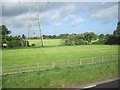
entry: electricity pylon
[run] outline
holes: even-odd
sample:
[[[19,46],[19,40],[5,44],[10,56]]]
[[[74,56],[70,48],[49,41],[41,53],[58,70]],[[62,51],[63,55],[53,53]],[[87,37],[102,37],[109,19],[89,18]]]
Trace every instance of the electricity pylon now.
[[[38,8],[36,8],[29,9],[28,18],[28,32],[26,40],[26,45],[27,47],[27,42],[29,38],[29,34],[31,33],[29,33],[31,29],[31,26],[34,26],[34,22],[37,22],[37,25],[39,28],[40,35],[41,43],[42,48],[44,46],[43,39],[42,32],[40,24],[40,20],[39,9],[39,3],[37,3],[37,7]],[[34,6],[35,7],[36,7],[36,5]]]

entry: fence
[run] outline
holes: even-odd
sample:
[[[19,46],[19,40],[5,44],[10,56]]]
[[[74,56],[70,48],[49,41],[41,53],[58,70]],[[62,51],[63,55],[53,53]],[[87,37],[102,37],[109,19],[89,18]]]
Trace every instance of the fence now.
[[[107,56],[102,56],[87,58],[82,58],[74,60],[69,60],[57,61],[42,63],[27,64],[23,64],[11,66],[2,67],[2,74],[4,75],[11,74],[20,73],[34,71],[38,71],[42,70],[51,69],[56,67],[60,67],[73,66],[77,66],[89,64],[93,64],[101,62],[110,61],[118,60],[118,55],[105,55]]]

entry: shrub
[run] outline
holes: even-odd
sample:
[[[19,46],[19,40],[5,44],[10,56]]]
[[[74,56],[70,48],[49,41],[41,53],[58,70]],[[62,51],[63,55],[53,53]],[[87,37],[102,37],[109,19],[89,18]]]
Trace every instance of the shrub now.
[[[73,38],[71,39],[66,39],[64,42],[65,45],[88,45],[88,42],[85,41],[81,39]]]
[[[88,45],[88,42],[83,40],[84,39],[79,39],[76,43],[76,45]]]
[[[26,46],[26,41],[22,40],[20,40],[20,46]]]
[[[13,47],[17,47],[21,46],[21,44],[20,40],[12,40],[8,42],[7,43],[8,47],[12,48]]]
[[[6,39],[7,41],[16,40],[20,40],[19,37],[15,36],[17,37],[7,36]]]
[[[36,44],[32,44],[32,46],[36,46]]]
[[[101,45],[105,44],[105,40],[101,39],[92,43],[93,44],[100,44],[98,45],[102,44]]]
[[[118,35],[110,35],[106,37],[105,45],[106,44],[112,45],[115,44],[120,44],[120,36]]]

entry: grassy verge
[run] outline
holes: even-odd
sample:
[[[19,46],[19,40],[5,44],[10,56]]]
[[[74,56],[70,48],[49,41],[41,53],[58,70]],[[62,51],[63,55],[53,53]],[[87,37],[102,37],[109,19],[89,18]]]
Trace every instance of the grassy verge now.
[[[107,62],[95,64],[79,66],[73,67],[69,67],[63,68],[55,67],[54,69],[42,71],[34,72],[24,73],[20,74],[8,75],[3,76],[3,88],[59,88],[76,86],[82,84],[89,83],[94,81],[101,80],[106,78],[117,77],[118,75],[118,65],[119,65],[117,61],[110,61],[112,62]]]

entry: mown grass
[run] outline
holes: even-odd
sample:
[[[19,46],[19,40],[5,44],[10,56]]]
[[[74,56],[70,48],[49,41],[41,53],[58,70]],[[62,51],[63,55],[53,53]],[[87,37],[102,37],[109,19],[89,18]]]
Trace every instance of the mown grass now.
[[[62,39],[44,39],[44,45],[47,46],[57,46],[62,45],[61,40]],[[28,40],[30,45],[35,44],[37,46],[41,46],[41,40],[39,39],[32,39]]]
[[[113,63],[111,62],[106,62],[97,64],[80,66],[76,67],[65,67],[67,68],[57,67],[55,65],[55,68],[50,70],[41,71],[35,72],[31,72],[19,74],[9,75],[3,75],[3,88],[39,88],[64,87],[71,87],[73,86],[91,82],[94,81],[112,77],[116,77],[118,74],[118,67],[117,62],[114,61]],[[39,44],[39,40],[30,40],[30,45],[34,43],[35,45],[36,43],[36,47],[23,47],[8,49],[10,48],[4,49],[2,51],[2,67],[7,66],[23,64],[30,64],[37,63],[48,62],[65,60],[73,60],[83,58],[101,56],[107,55],[118,54],[118,45],[83,45],[69,46],[65,46],[61,45],[61,43],[60,39],[49,39],[44,40],[45,47],[40,47]],[[90,58],[90,62],[91,64],[91,60]]]
[[[24,73],[20,74],[8,75],[3,76],[3,88],[61,88],[77,86],[79,85],[88,83],[96,81],[113,77],[117,77],[118,75],[118,62],[116,61],[111,61],[113,62],[108,62],[100,63],[96,64],[86,65],[71,67],[62,68],[56,67],[54,69],[42,71],[32,72]]]
[[[81,58],[85,58],[95,56],[93,57],[97,56],[108,55],[114,54],[118,54],[118,45],[84,45],[68,46],[60,46],[60,39],[48,39],[44,40],[45,47],[35,46],[37,47],[25,47],[19,48],[7,49],[3,49],[2,52],[2,65],[5,66],[13,65],[26,64],[39,63],[43,62],[47,62],[63,60],[72,60]],[[37,46],[40,40],[30,40],[31,45],[33,43],[37,43]]]
[[[33,47],[29,48],[15,49],[7,49],[2,50],[2,65],[5,66],[13,65],[26,64],[38,63],[45,62],[49,62],[63,60],[68,60],[66,59],[73,60],[83,58],[91,57],[94,56],[94,57],[97,56],[107,55],[118,54],[118,46],[116,45],[79,45],[75,46],[67,46],[51,47],[45,47],[41,48],[37,47],[31,48]]]

